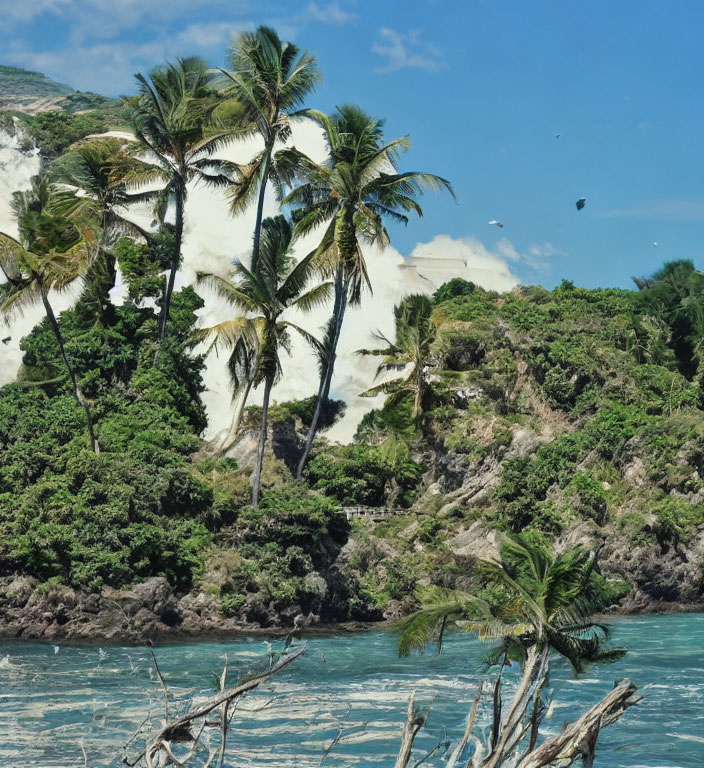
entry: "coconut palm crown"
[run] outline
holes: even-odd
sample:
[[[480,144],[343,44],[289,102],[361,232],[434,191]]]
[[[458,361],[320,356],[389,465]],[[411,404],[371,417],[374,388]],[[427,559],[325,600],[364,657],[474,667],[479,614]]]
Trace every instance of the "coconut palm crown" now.
[[[98,255],[86,277],[86,288],[80,308],[87,308],[97,323],[102,324],[109,308],[108,293],[115,283],[116,265],[112,247],[119,238],[126,235],[143,239],[149,239],[149,233],[128,218],[126,206],[131,199],[123,184],[114,184],[113,177],[115,167],[126,168],[133,162],[128,152],[130,141],[112,135],[80,141],[50,165],[48,173],[54,187],[52,209],[79,227],[87,226],[100,232]]]
[[[225,92],[235,98],[243,107],[247,122],[265,145],[245,164],[237,165],[234,182],[228,192],[233,214],[242,212],[258,193],[251,266],[255,268],[259,257],[264,201],[267,185],[271,183],[279,200],[283,194],[274,149],[276,144],[286,142],[291,134],[291,121],[302,115],[299,109],[307,96],[321,80],[316,58],[306,51],[302,52],[293,43],[281,41],[276,31],[270,27],[260,26],[255,32],[246,31],[235,37],[228,53],[228,69],[219,70],[224,79]]]
[[[232,165],[213,157],[213,152],[236,137],[247,133],[248,129],[243,119],[230,120],[223,125],[213,119],[214,111],[225,107],[209,87],[210,71],[202,58],[190,57],[151,70],[148,76],[137,73],[138,95],[133,101],[128,117],[138,143],[136,155],[124,168],[115,167],[114,178],[116,183],[125,184],[131,200],[153,202],[156,219],[163,224],[170,203],[174,210],[174,245],[169,267],[169,276],[162,303],[159,336],[159,350],[166,334],[171,297],[180,260],[184,225],[184,210],[189,182],[201,182],[213,186],[227,186],[231,181]],[[242,118],[242,112],[230,102],[231,109]]]
[[[487,660],[493,664],[513,658],[522,662],[529,647],[550,648],[568,660],[576,672],[580,672],[588,662],[611,662],[619,659],[626,653],[623,649],[606,647],[603,642],[608,636],[608,628],[594,620],[593,615],[607,607],[608,597],[594,582],[595,555],[579,546],[556,555],[549,546],[519,535],[511,539],[505,539],[501,549],[501,561],[485,563],[489,573],[494,576],[503,596],[495,605],[472,595],[459,593],[443,594],[400,622],[399,653],[407,656],[414,648],[423,649],[436,638],[440,649],[446,624],[453,621],[463,630],[474,633],[482,640],[499,642],[487,655]]]
[[[85,414],[91,446],[95,453],[101,451],[94,430],[91,409],[80,388],[76,374],[67,356],[62,333],[49,299],[49,291],[60,291],[87,274],[97,258],[99,233],[91,229],[79,230],[70,220],[52,213],[52,190],[47,177],[34,178],[31,191],[14,193],[12,204],[19,230],[19,240],[0,232],[0,267],[7,281],[0,296],[0,314],[10,317],[41,301],[51,328],[56,338],[62,362],[70,379],[75,399]]]

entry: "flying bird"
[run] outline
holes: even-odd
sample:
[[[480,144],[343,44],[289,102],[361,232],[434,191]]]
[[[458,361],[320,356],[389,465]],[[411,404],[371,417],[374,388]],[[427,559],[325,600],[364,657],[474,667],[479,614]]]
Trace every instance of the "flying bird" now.
[[[653,242],[653,247],[656,247],[656,249],[659,245],[660,244],[656,241]]]
[[[495,225],[499,228],[503,228],[503,223],[497,220],[492,220],[487,223],[490,225]]]
[[[576,203],[576,207],[578,211],[580,211],[585,207],[586,199],[587,198],[581,197]]]
[[[555,136],[556,139],[559,139],[561,134],[560,133],[556,133]]]

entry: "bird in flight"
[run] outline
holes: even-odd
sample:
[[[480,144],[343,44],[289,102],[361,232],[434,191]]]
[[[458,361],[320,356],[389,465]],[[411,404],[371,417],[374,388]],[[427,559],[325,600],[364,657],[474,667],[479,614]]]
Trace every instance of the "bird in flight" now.
[[[555,136],[556,139],[559,139],[561,134],[560,133],[556,133]]]
[[[587,198],[581,197],[576,203],[576,207],[578,211],[580,211],[585,207],[586,199]]]
[[[656,241],[653,242],[653,247],[656,247],[656,249],[659,245],[660,244]]]
[[[489,225],[495,225],[499,228],[503,228],[503,223],[495,219],[488,222]]]

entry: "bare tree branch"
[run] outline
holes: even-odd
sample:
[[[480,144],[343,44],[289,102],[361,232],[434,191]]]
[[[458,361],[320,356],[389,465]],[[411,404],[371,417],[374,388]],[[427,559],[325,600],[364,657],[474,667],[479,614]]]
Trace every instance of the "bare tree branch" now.
[[[592,707],[577,720],[569,725],[559,734],[547,740],[520,762],[518,768],[541,768],[559,761],[561,765],[569,765],[581,757],[586,768],[593,764],[595,744],[601,728],[614,722],[630,707],[639,702],[642,698],[637,692],[637,688],[628,678],[616,683],[614,689],[597,704]]]
[[[482,694],[484,682],[480,681],[473,701],[471,707],[469,716],[464,734],[462,738],[453,751],[447,764],[447,768],[454,768],[460,758],[468,743],[475,725],[479,702]]]

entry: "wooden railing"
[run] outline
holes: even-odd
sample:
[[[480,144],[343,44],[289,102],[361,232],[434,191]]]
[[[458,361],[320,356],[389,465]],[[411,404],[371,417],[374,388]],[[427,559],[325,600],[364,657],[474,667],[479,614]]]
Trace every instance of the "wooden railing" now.
[[[363,506],[343,507],[343,509],[348,520],[357,519],[368,519],[376,522],[380,522],[390,516],[408,514],[408,510],[399,508],[390,508]]]

